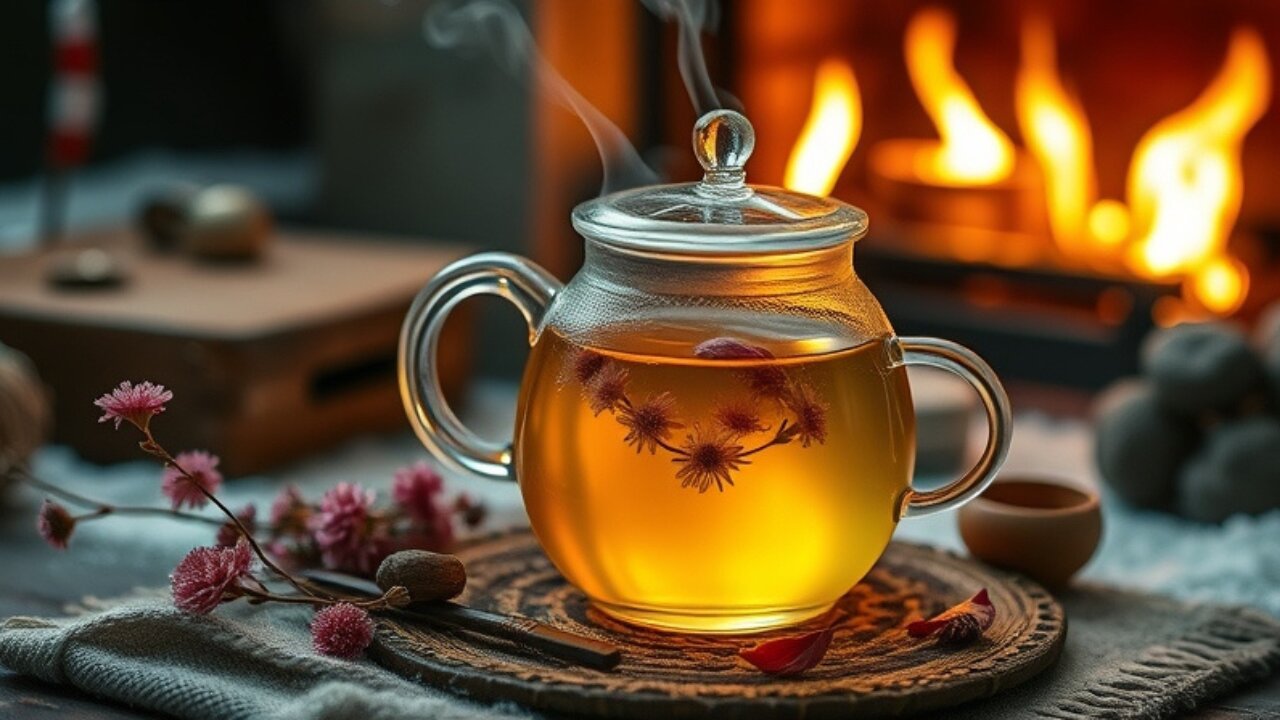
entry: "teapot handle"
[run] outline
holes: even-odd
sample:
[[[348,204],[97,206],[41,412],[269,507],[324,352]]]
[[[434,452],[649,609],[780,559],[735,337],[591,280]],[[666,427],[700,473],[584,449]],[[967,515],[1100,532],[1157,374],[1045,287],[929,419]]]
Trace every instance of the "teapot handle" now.
[[[442,269],[416,297],[404,321],[398,350],[399,386],[404,408],[418,437],[434,457],[453,469],[492,479],[515,480],[510,442],[497,443],[480,438],[462,423],[446,402],[436,369],[436,360],[440,333],[450,312],[463,300],[479,294],[498,295],[514,304],[528,323],[530,344],[536,340],[547,307],[563,285],[547,271],[529,260],[510,253],[486,252],[461,259]]]
[[[988,418],[988,439],[984,450],[976,465],[958,480],[936,490],[924,491],[909,490],[904,503],[903,517],[917,517],[956,507],[975,497],[988,487],[1006,458],[1012,434],[1012,415],[1008,398],[998,378],[989,365],[973,352],[955,342],[929,337],[899,337],[903,363],[936,367],[959,375],[977,392]]]

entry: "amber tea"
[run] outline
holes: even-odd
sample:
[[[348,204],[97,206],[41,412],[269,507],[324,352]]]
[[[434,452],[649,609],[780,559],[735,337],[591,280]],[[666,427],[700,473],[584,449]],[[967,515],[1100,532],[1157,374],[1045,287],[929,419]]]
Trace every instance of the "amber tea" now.
[[[869,570],[888,543],[911,476],[915,447],[913,411],[904,367],[889,361],[883,340],[817,355],[740,338],[692,338],[683,343],[666,332],[660,345],[631,353],[575,345],[551,331],[539,339],[526,372],[518,414],[516,470],[531,522],[543,547],[561,572],[606,611],[625,620],[674,629],[729,632],[780,625],[822,613]]]

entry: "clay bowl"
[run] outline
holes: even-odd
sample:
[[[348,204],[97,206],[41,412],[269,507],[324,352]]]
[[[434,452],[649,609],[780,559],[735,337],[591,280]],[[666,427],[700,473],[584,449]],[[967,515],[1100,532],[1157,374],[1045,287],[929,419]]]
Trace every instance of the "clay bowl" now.
[[[1010,477],[998,479],[981,495],[960,509],[957,519],[961,537],[973,556],[991,565],[1022,573],[1051,588],[1062,588],[1093,555],[1101,539],[1102,523],[1099,498],[1096,493],[1077,484],[1046,478]]]

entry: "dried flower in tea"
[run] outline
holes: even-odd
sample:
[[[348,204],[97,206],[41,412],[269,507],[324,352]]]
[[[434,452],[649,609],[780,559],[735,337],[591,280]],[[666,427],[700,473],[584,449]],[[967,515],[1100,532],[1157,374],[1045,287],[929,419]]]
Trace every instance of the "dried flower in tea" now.
[[[685,427],[676,420],[675,397],[669,392],[663,392],[635,404],[624,405],[617,415],[617,421],[629,430],[623,442],[635,446],[638,453],[647,448],[653,455],[659,446],[663,446],[673,430]]]
[[[758,411],[747,402],[734,402],[717,408],[714,414],[715,421],[728,432],[736,436],[743,436],[767,430]]]
[[[700,493],[706,492],[713,482],[722,492],[724,483],[733,485],[731,473],[738,470],[741,465],[750,464],[743,456],[743,446],[733,444],[730,436],[705,430],[695,423],[694,432],[686,437],[686,442],[680,449],[680,454],[672,461],[681,465],[675,476],[682,481],[682,487],[696,487]]]
[[[613,411],[619,406],[627,403],[627,394],[628,370],[613,365],[609,365],[600,371],[594,382],[589,385],[590,408],[595,416],[606,410]]]
[[[794,429],[795,437],[799,439],[803,447],[810,447],[812,442],[825,443],[827,432],[827,405],[818,398],[807,385],[800,384],[796,386],[785,402],[795,415]]]
[[[608,410],[627,431],[622,441],[640,453],[647,448],[652,455],[663,449],[672,454],[679,467],[675,475],[683,487],[705,492],[713,485],[721,491],[734,484],[733,473],[751,462],[746,458],[775,445],[784,445],[798,439],[803,447],[824,443],[827,436],[827,406],[806,384],[793,382],[782,367],[771,365],[744,368],[738,373],[751,398],[731,400],[715,408],[705,424],[694,422],[694,431],[680,448],[667,443],[672,431],[686,426],[677,420],[677,396],[665,390],[636,403],[628,395],[629,372],[599,353],[579,348],[571,357],[572,370],[594,416]],[[718,336],[694,346],[693,356],[706,360],[734,360],[767,361],[776,359],[769,350],[735,338]],[[795,415],[781,419],[772,438],[750,449],[734,442],[769,429],[757,403],[770,400],[770,410]]]
[[[583,349],[578,352],[574,358],[573,365],[573,373],[578,382],[584,385],[589,384],[596,376],[604,366],[606,362],[606,357],[593,351]]]

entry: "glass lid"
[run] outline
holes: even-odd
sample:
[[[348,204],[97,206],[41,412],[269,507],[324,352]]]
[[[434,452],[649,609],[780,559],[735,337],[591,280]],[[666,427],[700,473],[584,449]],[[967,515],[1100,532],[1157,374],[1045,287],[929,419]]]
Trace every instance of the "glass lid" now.
[[[573,211],[573,226],[585,236],[622,248],[695,254],[718,254],[794,252],[831,246],[859,237],[866,232],[867,216],[862,210],[839,201],[770,187],[746,185],[744,166],[755,146],[754,130],[746,117],[732,110],[715,110],[699,118],[692,133],[695,153],[706,174],[701,182],[650,186],[614,193],[581,204]]]

